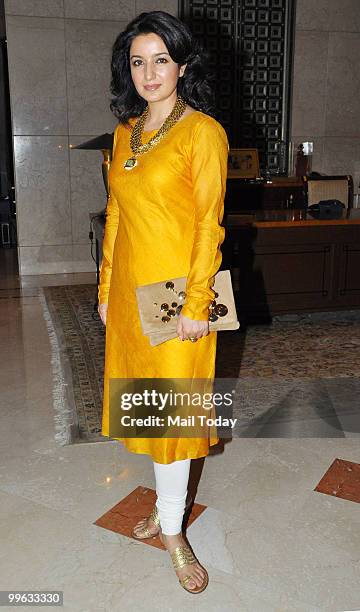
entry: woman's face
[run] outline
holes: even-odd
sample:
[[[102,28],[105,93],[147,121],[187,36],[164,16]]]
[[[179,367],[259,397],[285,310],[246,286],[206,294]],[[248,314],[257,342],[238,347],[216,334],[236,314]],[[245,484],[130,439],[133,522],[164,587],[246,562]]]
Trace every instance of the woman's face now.
[[[130,64],[131,74],[135,88],[140,96],[149,102],[161,101],[166,99],[176,91],[178,78],[183,75],[186,65],[180,66],[172,60],[162,39],[156,33],[150,33],[136,36],[130,45]]]

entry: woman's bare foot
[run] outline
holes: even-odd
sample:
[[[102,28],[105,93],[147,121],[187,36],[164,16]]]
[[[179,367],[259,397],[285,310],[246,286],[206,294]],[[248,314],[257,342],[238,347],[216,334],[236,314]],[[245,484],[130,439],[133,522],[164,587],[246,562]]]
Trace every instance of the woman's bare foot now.
[[[186,585],[190,590],[195,590],[202,586],[207,575],[205,571],[197,561],[196,563],[184,565],[183,567],[175,570],[179,579],[183,579],[187,576],[191,576],[191,580],[188,581]],[[181,534],[173,535],[164,535],[160,529],[159,536],[161,541],[170,554],[179,546],[184,546],[188,547],[188,545]]]
[[[146,528],[152,536],[156,536],[159,533],[160,527],[156,525],[150,516],[149,517],[141,519],[135,526],[133,529],[133,534],[140,539],[145,539],[149,536],[144,531]]]

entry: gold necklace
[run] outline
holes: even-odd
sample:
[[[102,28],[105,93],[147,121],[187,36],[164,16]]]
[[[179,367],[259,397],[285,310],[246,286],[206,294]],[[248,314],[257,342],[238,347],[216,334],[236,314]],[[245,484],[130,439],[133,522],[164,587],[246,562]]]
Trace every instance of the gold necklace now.
[[[132,169],[138,164],[137,157],[140,155],[150,150],[158,144],[176,122],[180,119],[186,108],[186,103],[182,97],[178,96],[173,109],[157,132],[146,144],[142,144],[142,135],[146,119],[148,115],[149,107],[148,105],[133,128],[130,140],[130,144],[133,154],[134,155],[125,161],[124,167],[127,171]]]

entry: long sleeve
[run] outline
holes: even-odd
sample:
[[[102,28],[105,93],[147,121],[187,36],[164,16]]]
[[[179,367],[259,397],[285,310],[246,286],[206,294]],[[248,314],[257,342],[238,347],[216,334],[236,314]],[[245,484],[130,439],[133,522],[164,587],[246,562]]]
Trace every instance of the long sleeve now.
[[[211,288],[214,283],[214,277],[221,265],[222,257],[220,248],[225,236],[225,229],[220,225],[224,214],[224,200],[226,188],[227,169],[229,145],[226,133],[220,124],[212,119],[208,119],[198,125],[194,135],[191,162],[194,205],[194,224],[195,228],[190,269],[187,279],[186,292],[186,298],[181,313],[194,320],[208,320],[208,308],[216,293]]]
[[[109,189],[110,195],[107,203],[106,212],[106,217],[105,230],[102,249],[102,261],[100,269],[100,279],[98,291],[98,300],[99,304],[104,304],[108,303],[108,299],[112,269],[113,250],[118,228],[119,216],[119,208],[115,197],[112,191],[111,178],[109,178]],[[114,159],[114,155],[116,144],[118,126],[117,126],[114,133],[112,159]]]

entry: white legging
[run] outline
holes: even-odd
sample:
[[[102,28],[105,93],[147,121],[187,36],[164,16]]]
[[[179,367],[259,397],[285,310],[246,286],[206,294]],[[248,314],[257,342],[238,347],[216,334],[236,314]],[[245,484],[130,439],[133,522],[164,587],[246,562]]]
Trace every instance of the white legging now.
[[[157,499],[156,504],[158,511],[160,522],[162,532],[166,535],[175,535],[181,532],[181,528],[186,501],[190,466],[191,459],[184,459],[186,460],[175,461],[169,464],[161,464],[154,462],[154,467],[156,486]]]

